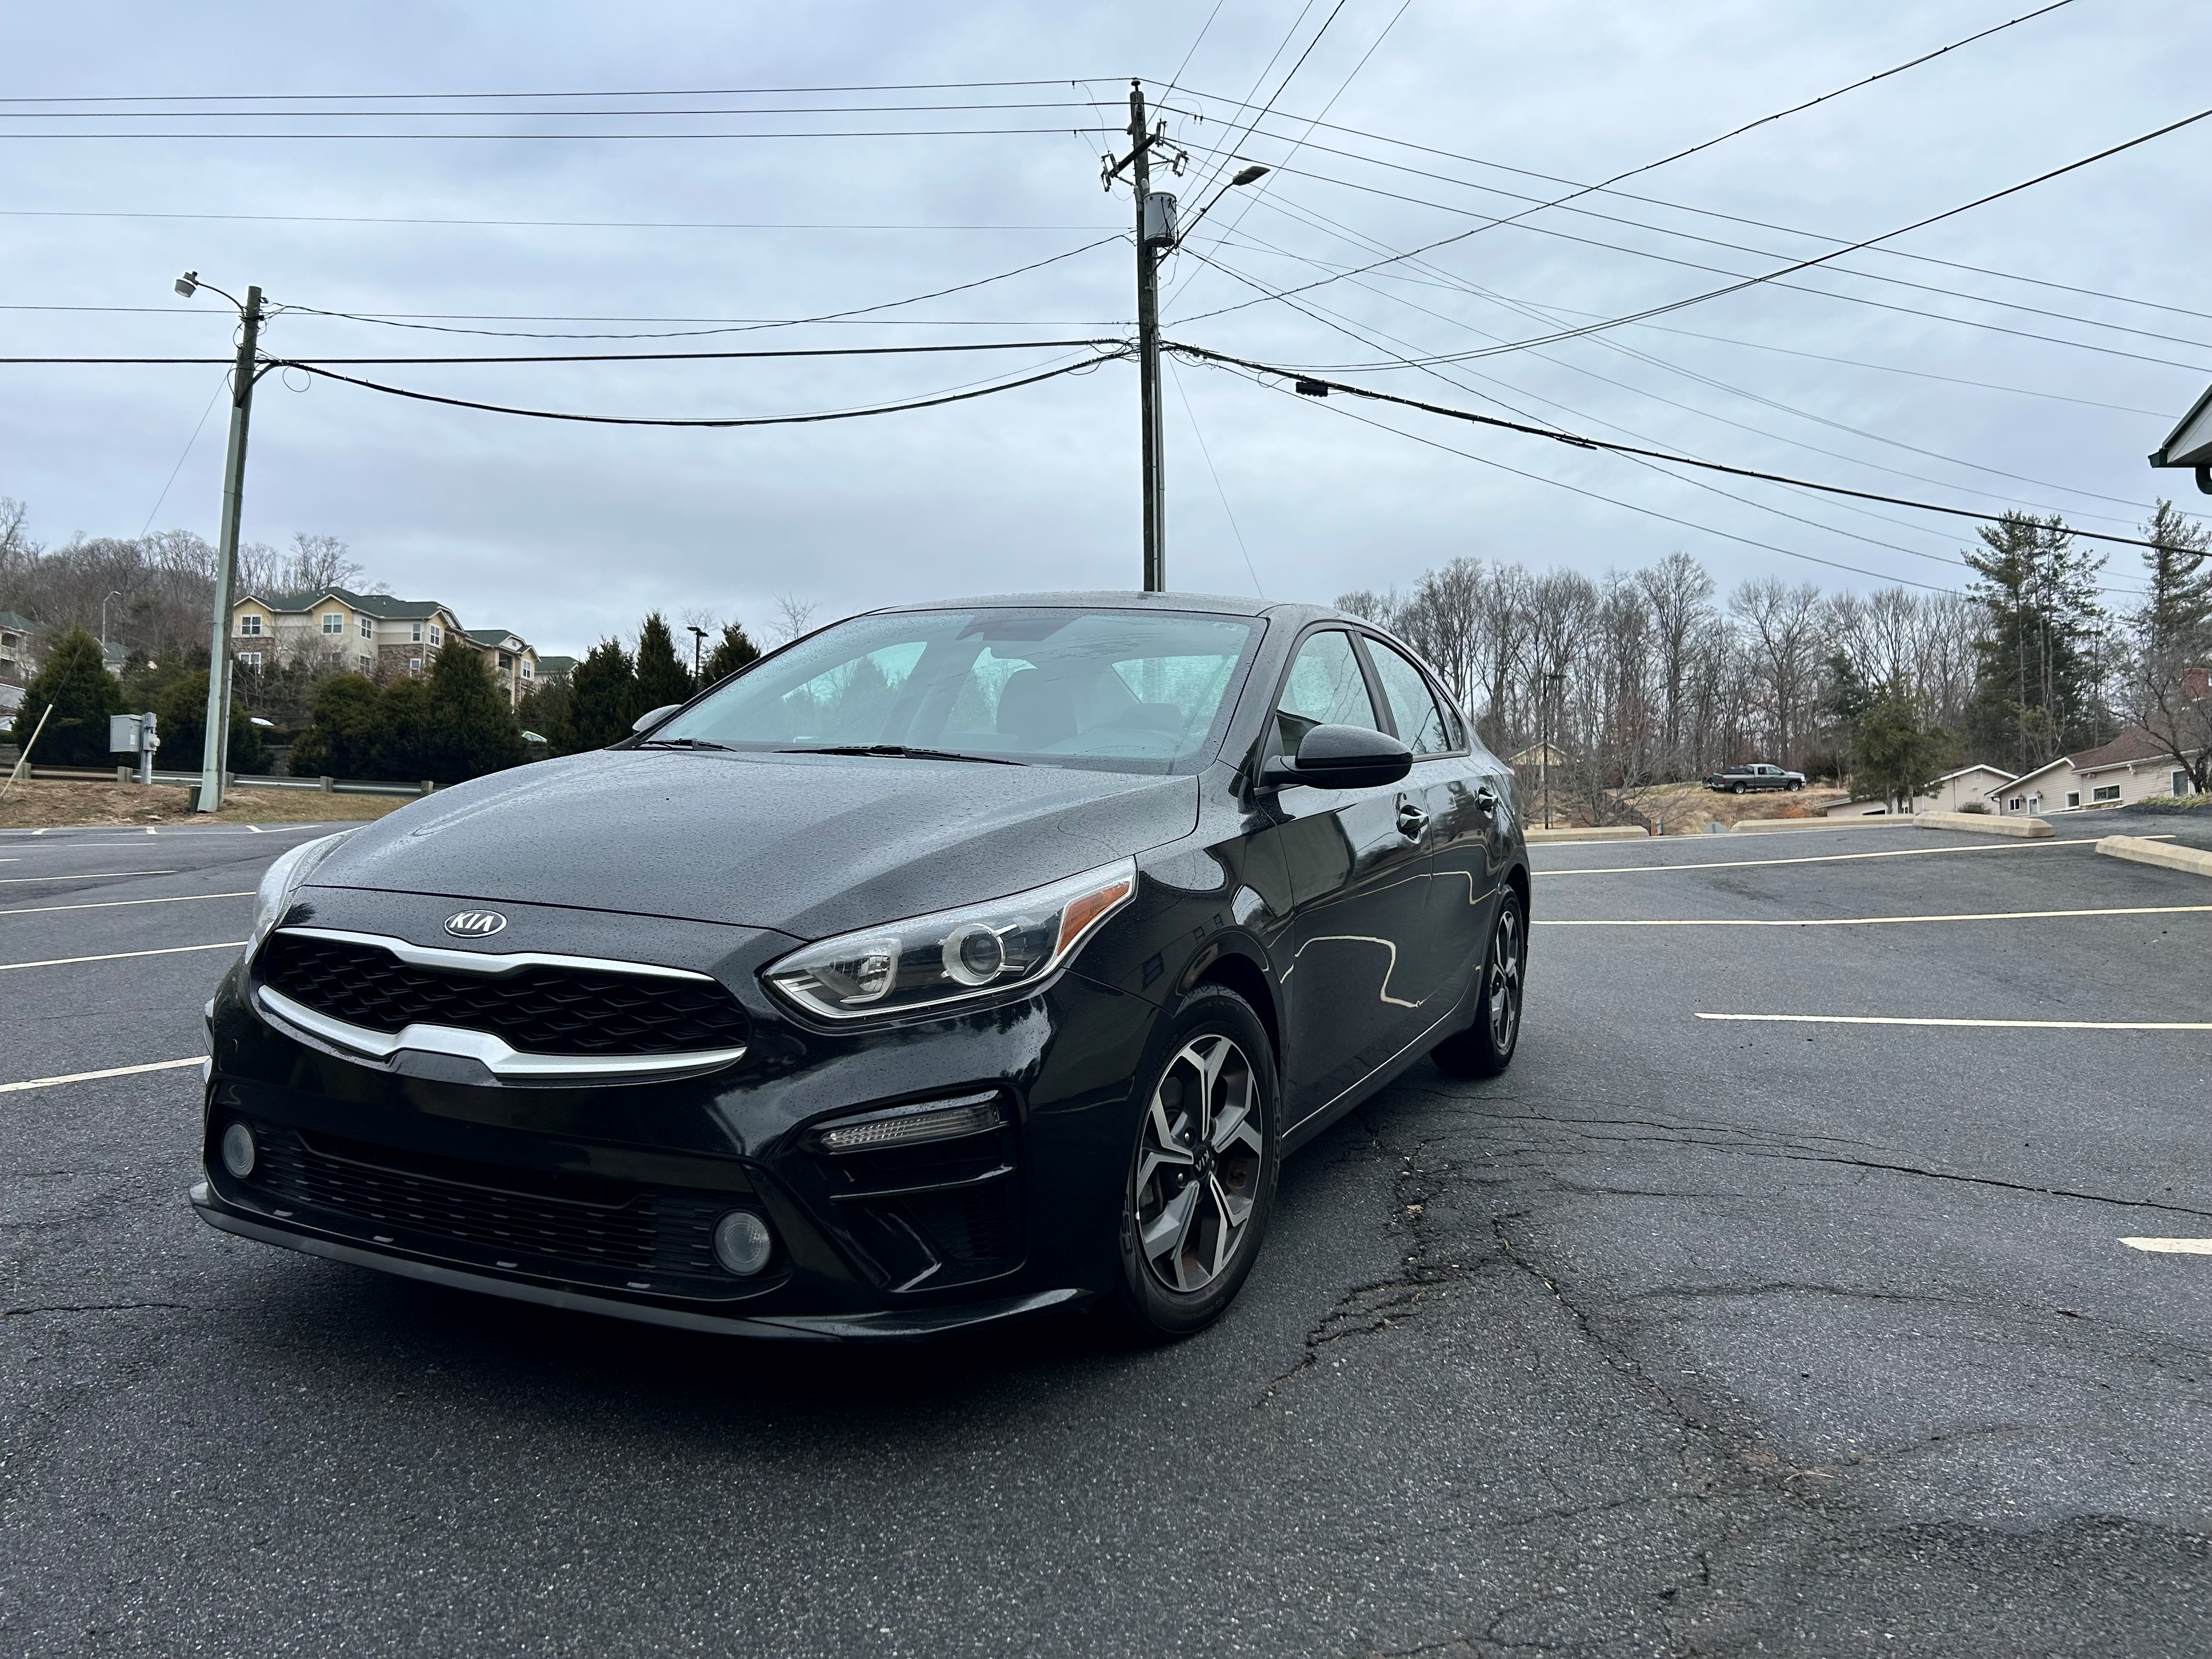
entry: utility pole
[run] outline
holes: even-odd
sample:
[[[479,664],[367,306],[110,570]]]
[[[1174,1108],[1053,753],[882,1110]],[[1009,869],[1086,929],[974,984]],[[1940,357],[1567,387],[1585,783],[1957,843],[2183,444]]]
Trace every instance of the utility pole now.
[[[262,292],[257,285],[246,289],[234,380],[219,532],[218,567],[216,574],[209,696],[204,738],[203,769],[196,810],[211,813],[222,805],[225,782],[232,672],[228,627],[235,583],[244,473],[252,396],[256,374],[258,334],[262,317]]]
[[[1155,197],[1150,188],[1149,150],[1158,136],[1148,128],[1141,84],[1133,80],[1130,98],[1133,179],[1135,204],[1142,492],[1143,588],[1149,592],[1166,590],[1163,412],[1160,389],[1160,339],[1158,283],[1160,248],[1172,246],[1176,239],[1174,197]]]
[[[708,630],[696,624],[688,624],[689,630],[695,635],[694,682],[696,690],[702,670],[702,652]]]

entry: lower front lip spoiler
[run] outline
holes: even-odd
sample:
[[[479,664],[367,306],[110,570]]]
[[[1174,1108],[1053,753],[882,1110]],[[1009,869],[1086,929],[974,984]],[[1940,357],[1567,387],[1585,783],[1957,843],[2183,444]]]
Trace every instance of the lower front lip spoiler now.
[[[827,1341],[892,1341],[921,1340],[1050,1311],[1085,1298],[1088,1293],[1073,1287],[957,1306],[829,1316],[724,1316],[642,1304],[568,1289],[507,1279],[408,1257],[391,1255],[337,1240],[277,1228],[227,1209],[204,1181],[190,1188],[189,1200],[203,1220],[219,1230],[251,1239],[422,1281],[575,1311],[587,1312],[684,1329],[762,1339]]]

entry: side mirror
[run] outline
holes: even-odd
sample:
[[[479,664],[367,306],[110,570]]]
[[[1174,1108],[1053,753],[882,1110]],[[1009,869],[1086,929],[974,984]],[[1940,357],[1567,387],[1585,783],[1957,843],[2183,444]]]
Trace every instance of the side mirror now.
[[[1263,788],[1299,785],[1324,788],[1368,788],[1392,784],[1407,776],[1412,767],[1412,753],[1403,743],[1377,730],[1346,725],[1323,725],[1314,727],[1302,738],[1295,761],[1275,756],[1262,764],[1258,781]]]
[[[633,724],[633,732],[641,733],[656,726],[683,706],[679,703],[662,706],[641,715]]]

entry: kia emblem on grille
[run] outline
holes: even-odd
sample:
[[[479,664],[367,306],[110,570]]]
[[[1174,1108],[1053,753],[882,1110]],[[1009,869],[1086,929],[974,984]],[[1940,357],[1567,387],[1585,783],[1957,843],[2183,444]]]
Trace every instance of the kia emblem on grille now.
[[[507,919],[499,913],[485,910],[466,910],[450,916],[443,925],[449,934],[465,938],[483,938],[500,933],[507,925]]]

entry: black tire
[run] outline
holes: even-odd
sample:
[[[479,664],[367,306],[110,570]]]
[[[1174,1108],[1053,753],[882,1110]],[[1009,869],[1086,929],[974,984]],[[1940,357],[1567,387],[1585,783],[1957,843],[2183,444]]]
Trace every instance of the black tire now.
[[[1786,786],[1787,790],[1793,793],[1797,791],[1803,786],[1799,782],[1794,780],[1788,782]]]
[[[1265,1028],[1249,1005],[1229,988],[1209,983],[1194,988],[1170,1015],[1164,1060],[1138,1096],[1140,1108],[1125,1188],[1119,1243],[1123,1273],[1115,1301],[1123,1327],[1140,1342],[1170,1342],[1203,1329],[1225,1310],[1241,1287],[1263,1243],[1276,1193],[1280,1158],[1280,1096],[1273,1056]],[[1179,1226],[1167,1249],[1151,1249]]]
[[[1442,1069],[1455,1076],[1478,1078],[1497,1077],[1509,1066],[1517,1047],[1524,1007],[1528,936],[1523,908],[1518,894],[1509,886],[1502,895],[1477,988],[1477,1013],[1474,1024],[1436,1046],[1431,1056]]]
[[[1741,782],[1737,782],[1730,786],[1729,793],[1737,795],[1741,795],[1745,793],[1746,786]]]

